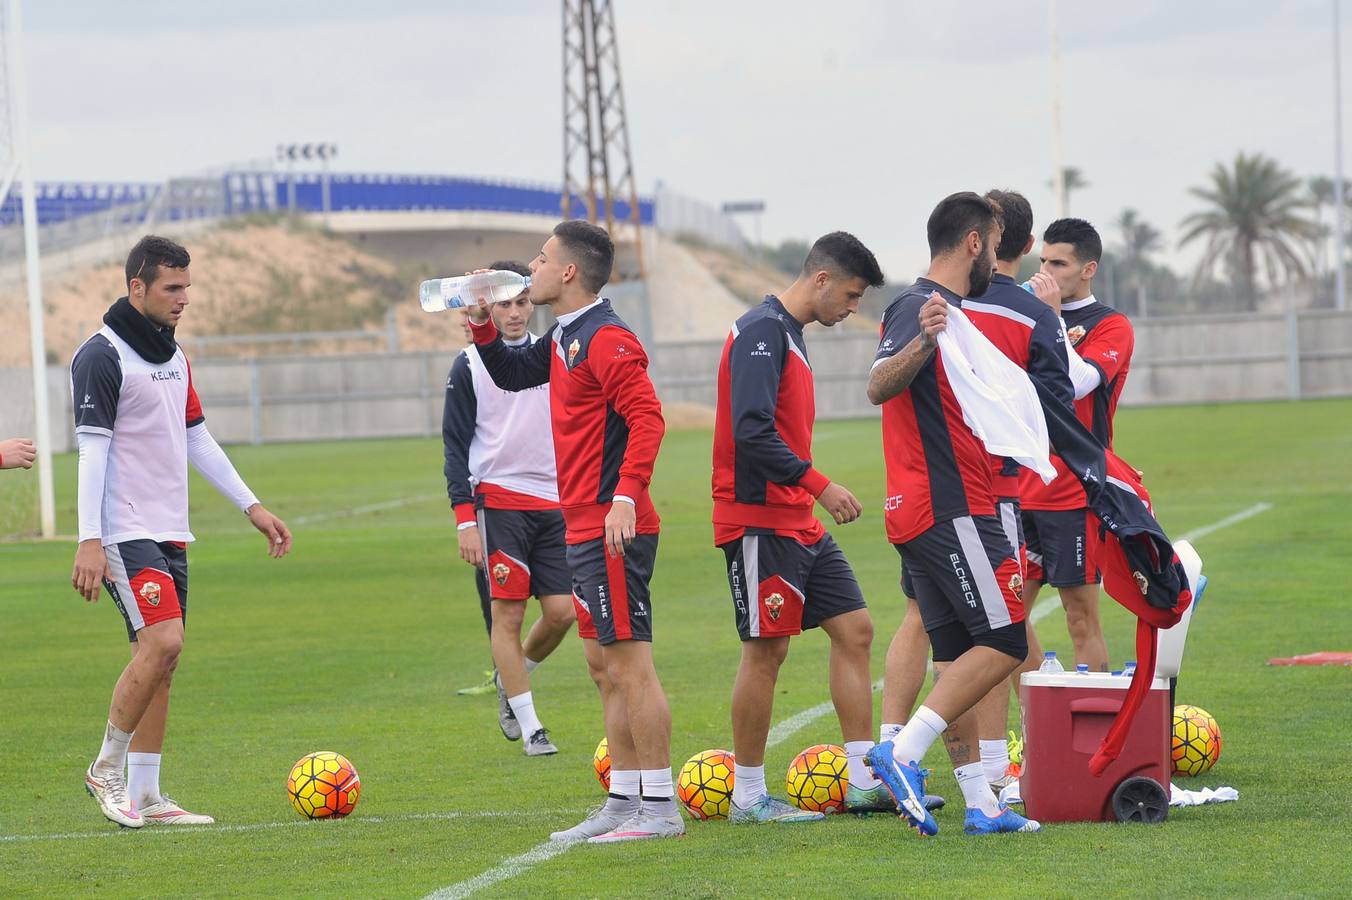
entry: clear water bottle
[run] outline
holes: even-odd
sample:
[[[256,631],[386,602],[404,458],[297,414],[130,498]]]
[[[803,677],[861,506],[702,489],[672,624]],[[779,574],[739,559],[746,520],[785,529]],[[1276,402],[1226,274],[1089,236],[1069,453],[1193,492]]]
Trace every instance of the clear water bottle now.
[[[1047,651],[1044,655],[1044,659],[1039,668],[1039,673],[1062,673],[1065,671],[1058,659],[1055,651]]]
[[[1081,663],[1076,665],[1076,674],[1089,674],[1089,668],[1088,664]]]
[[[1122,675],[1129,678],[1133,676],[1137,667],[1135,660],[1127,660],[1122,671]]]
[[[429,312],[437,312],[452,308],[462,308],[476,303],[478,297],[483,297],[490,303],[513,299],[530,287],[530,278],[510,271],[493,270],[476,274],[425,280],[420,286],[420,303],[423,310]]]

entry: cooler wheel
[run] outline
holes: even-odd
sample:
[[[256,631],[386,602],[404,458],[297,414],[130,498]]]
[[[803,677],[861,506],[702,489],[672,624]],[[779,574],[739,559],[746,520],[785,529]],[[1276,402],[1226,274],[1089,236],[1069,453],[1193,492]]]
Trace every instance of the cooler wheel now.
[[[1120,783],[1113,793],[1111,800],[1113,812],[1119,822],[1132,822],[1154,824],[1161,822],[1167,817],[1169,805],[1168,795],[1164,788],[1152,778],[1141,776],[1133,776]]]

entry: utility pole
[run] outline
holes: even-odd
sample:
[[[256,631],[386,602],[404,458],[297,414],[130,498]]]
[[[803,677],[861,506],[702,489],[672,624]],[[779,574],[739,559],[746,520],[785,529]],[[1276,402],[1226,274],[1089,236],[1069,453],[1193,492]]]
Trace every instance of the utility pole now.
[[[1054,172],[1052,182],[1058,219],[1068,215],[1068,200],[1066,190],[1064,155],[1062,137],[1061,110],[1061,78],[1057,7],[1057,0],[1049,0],[1050,55],[1052,83],[1051,110]]]
[[[1346,194],[1344,186],[1343,166],[1342,131],[1340,0],[1333,0],[1333,45],[1335,156],[1334,196],[1335,224],[1335,308],[1340,311],[1346,310],[1345,257],[1345,210]]]
[[[564,171],[561,209],[564,219],[584,216],[590,222],[603,224],[618,244],[616,200],[627,202],[629,213],[619,224],[632,234],[640,279],[645,278],[640,209],[635,180],[623,92],[612,0],[563,0],[563,155]],[[583,209],[574,209],[579,198]]]
[[[51,434],[42,292],[35,188],[28,135],[28,127],[25,64],[23,54],[20,0],[7,0],[0,23],[6,65],[0,76],[3,80],[0,99],[5,105],[9,142],[0,151],[8,157],[4,175],[4,194],[0,194],[0,202],[4,201],[15,176],[19,176],[23,188],[22,211],[30,324],[30,344],[39,490],[41,536],[49,539],[55,536],[54,503],[51,451]]]

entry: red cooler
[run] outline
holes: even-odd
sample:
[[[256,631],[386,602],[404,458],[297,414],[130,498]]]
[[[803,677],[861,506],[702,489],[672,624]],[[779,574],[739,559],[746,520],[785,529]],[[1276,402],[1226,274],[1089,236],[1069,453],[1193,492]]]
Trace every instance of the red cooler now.
[[[1024,748],[1020,789],[1026,815],[1041,822],[1124,820],[1123,808],[1141,809],[1160,818],[1166,813],[1172,768],[1170,732],[1172,718],[1168,680],[1157,676],[1135,719],[1119,757],[1098,778],[1091,774],[1087,763],[1099,748],[1123,702],[1131,678],[1100,673],[1029,673],[1021,676],[1020,698],[1024,716]],[[1163,789],[1162,805],[1157,790],[1147,778]]]

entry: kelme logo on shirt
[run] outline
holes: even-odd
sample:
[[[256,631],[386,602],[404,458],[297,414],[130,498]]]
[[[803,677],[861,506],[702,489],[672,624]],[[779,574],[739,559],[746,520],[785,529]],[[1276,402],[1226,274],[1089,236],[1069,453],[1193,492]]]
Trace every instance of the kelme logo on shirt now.
[[[579,340],[575,338],[571,343],[568,349],[568,362],[569,366],[572,366],[576,357],[580,350],[580,345]]]
[[[768,345],[763,341],[757,343],[756,347],[757,348],[749,352],[751,356],[772,357],[772,353],[766,349]]]

